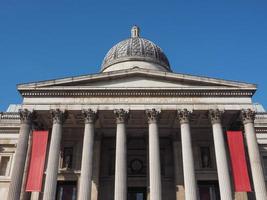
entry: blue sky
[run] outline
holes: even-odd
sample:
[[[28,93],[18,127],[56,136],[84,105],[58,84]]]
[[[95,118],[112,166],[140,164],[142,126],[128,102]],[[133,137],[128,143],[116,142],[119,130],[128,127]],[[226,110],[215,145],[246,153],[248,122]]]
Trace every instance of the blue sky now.
[[[115,1],[91,0],[86,1],[72,0],[21,1],[17,0],[0,0],[0,9],[0,111],[4,111],[10,103],[20,103],[22,99],[16,89],[16,84],[21,83],[94,73],[98,72],[103,58],[108,50],[116,43],[130,36],[130,27],[135,24],[141,26],[141,36],[149,39],[156,43],[164,50],[168,57],[174,72],[213,77],[221,78],[229,80],[235,80],[258,84],[258,90],[254,97],[254,102],[260,102],[267,108],[267,16],[267,1],[240,1],[233,0],[223,1],[208,0],[204,1],[195,1],[191,0],[183,1],[174,0],[166,1],[151,0],[147,1],[141,0],[129,1],[125,0]]]

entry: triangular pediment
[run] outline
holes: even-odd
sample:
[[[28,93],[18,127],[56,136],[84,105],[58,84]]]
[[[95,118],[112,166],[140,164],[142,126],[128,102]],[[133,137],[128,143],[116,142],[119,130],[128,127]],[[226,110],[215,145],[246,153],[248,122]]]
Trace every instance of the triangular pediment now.
[[[87,75],[75,77],[58,79],[54,80],[43,81],[32,83],[22,84],[18,85],[18,90],[37,89],[48,88],[46,89],[67,88],[74,88],[78,89],[93,88],[98,89],[103,88],[107,89],[118,88],[149,88],[147,89],[156,88],[219,88],[233,88],[237,89],[238,88],[242,89],[246,88],[249,89],[256,90],[256,85],[247,83],[211,78],[180,74],[175,73],[158,71],[154,70],[148,70],[137,68],[132,68],[134,69],[116,71],[96,74]]]

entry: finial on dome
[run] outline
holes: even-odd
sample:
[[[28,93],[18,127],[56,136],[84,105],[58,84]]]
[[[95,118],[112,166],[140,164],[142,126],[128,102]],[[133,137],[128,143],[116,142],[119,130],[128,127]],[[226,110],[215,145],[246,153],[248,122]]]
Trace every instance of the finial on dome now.
[[[132,38],[139,37],[140,32],[140,28],[138,26],[134,25],[131,30],[131,36]]]

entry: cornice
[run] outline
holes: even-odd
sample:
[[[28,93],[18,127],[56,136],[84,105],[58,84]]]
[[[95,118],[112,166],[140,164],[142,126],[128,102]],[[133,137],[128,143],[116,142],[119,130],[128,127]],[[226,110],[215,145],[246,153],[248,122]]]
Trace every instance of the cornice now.
[[[171,80],[178,80],[185,81],[194,82],[198,84],[211,84],[221,86],[225,85],[231,87],[247,88],[251,87],[255,90],[257,89],[257,85],[238,81],[231,81],[222,79],[206,77],[202,76],[197,76],[186,74],[182,74],[170,72],[166,72],[155,70],[151,70],[139,68],[133,68],[131,69],[121,70],[92,74],[84,75],[73,77],[62,78],[43,81],[34,82],[21,84],[17,85],[18,90],[22,90],[29,87],[36,88],[40,87],[55,86],[75,84],[85,82],[93,82],[101,80],[108,80],[116,78],[133,76],[138,75],[142,75],[146,77],[154,77],[166,79]]]
[[[59,88],[46,88],[30,89],[26,89],[20,90],[22,96],[25,97],[119,97],[117,96],[124,97],[138,97],[142,96],[147,97],[252,97],[255,91],[251,88],[246,89],[236,88],[176,88],[172,89],[168,88],[153,88],[149,89],[131,88],[130,89],[120,88],[112,89],[114,88],[71,88],[61,87]]]

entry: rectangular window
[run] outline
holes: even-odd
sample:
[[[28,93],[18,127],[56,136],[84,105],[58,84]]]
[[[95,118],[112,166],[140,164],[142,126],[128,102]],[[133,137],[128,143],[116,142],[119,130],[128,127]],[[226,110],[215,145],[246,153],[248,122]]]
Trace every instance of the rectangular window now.
[[[11,156],[9,155],[0,155],[0,176],[9,176],[10,172],[10,166]]]

